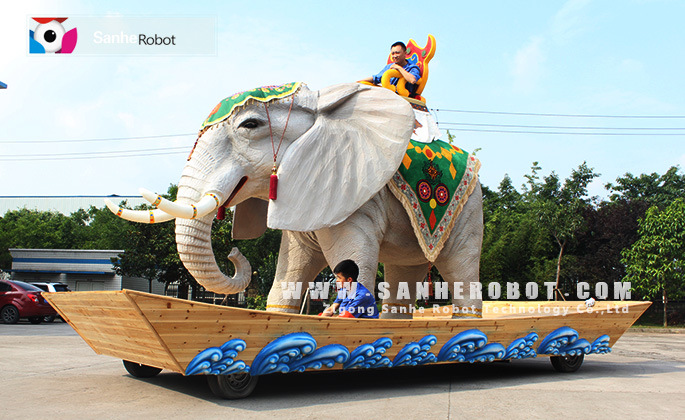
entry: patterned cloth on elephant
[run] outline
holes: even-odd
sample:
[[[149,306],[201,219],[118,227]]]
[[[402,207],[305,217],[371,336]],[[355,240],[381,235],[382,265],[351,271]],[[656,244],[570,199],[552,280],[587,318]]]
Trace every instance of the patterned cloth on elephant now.
[[[427,144],[411,140],[402,163],[389,184],[391,191],[402,203],[408,213],[421,248],[429,261],[435,261],[446,241],[457,217],[477,184],[480,162],[473,156],[459,148],[443,141],[437,140]]]
[[[379,314],[373,294],[364,286],[358,282],[354,282],[352,285],[353,290],[347,291],[342,289],[334,303],[340,304],[339,311],[341,315],[345,310],[357,318],[379,318]]]

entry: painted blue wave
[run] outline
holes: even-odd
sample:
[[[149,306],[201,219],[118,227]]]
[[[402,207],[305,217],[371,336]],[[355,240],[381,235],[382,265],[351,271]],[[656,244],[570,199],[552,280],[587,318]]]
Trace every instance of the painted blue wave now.
[[[568,355],[573,356],[584,354],[589,354],[591,350],[591,346],[590,342],[584,339],[580,339],[558,349],[558,354],[564,356]]]
[[[537,357],[537,354],[533,348],[534,343],[539,339],[538,333],[532,332],[525,337],[514,340],[507,348],[506,353],[504,359],[516,359],[533,358]]]
[[[337,363],[345,363],[349,358],[350,354],[346,347],[339,344],[331,344],[318,349],[316,340],[307,332],[296,332],[280,337],[266,345],[257,355],[253,361],[250,370],[251,375],[255,376],[278,372],[285,373],[293,371],[301,372],[307,369],[319,369],[324,366],[331,367]]]
[[[458,334],[446,342],[441,349],[437,357],[438,361],[456,361],[467,352],[472,352],[484,346],[488,340],[486,335],[477,329],[471,329]]]
[[[433,335],[427,335],[417,342],[411,342],[405,345],[398,353],[392,361],[392,367],[405,365],[412,366],[422,365],[428,363],[433,363],[437,361],[436,356],[430,351],[432,346],[437,343],[437,338]]]
[[[496,343],[490,343],[480,349],[471,352],[468,351],[456,359],[461,362],[492,362],[497,359],[503,359],[505,355],[506,351],[503,345]]]
[[[349,359],[350,355],[349,351],[345,346],[338,344],[329,344],[318,349],[313,353],[293,362],[289,365],[290,371],[301,372],[305,371],[307,369],[319,369],[325,366],[331,368],[337,363],[343,364]]]
[[[250,368],[244,361],[240,360],[236,361],[237,354],[246,348],[246,342],[240,339],[233,339],[218,347],[211,347],[204,350],[194,357],[188,365],[185,371],[186,375],[208,374],[215,375],[227,375],[236,373],[249,372]]]
[[[351,352],[350,356],[346,363],[343,366],[344,369],[365,368],[390,367],[392,363],[389,358],[383,355],[393,344],[390,338],[383,337],[370,344],[365,344],[361,345]]]
[[[540,354],[545,354],[560,355],[561,353],[560,349],[564,348],[578,339],[578,332],[569,327],[565,326],[559,328],[546,336],[540,344],[537,352]]]
[[[602,354],[606,354],[611,352],[612,350],[609,346],[610,337],[607,335],[602,335],[595,340],[592,344],[590,353]]]

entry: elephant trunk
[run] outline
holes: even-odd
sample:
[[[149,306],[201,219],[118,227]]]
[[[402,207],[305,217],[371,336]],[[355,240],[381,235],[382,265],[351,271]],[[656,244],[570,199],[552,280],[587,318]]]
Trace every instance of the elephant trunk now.
[[[237,248],[233,248],[228,258],[234,265],[236,269],[235,275],[230,277],[222,273],[216,262],[211,245],[211,226],[213,215],[199,220],[176,219],[176,235],[177,247],[181,261],[198,283],[206,289],[215,293],[230,294],[237,293],[244,290],[248,286],[251,279],[251,266],[245,257],[239,252]]]
[[[208,290],[216,293],[231,294],[245,290],[251,279],[251,266],[245,257],[234,247],[227,258],[235,265],[236,273],[232,278],[222,273],[216,262],[211,243],[211,231],[213,219],[216,212],[213,211],[203,217],[195,219],[176,219],[176,237],[177,247],[181,261],[198,283]],[[198,168],[202,167],[193,165],[191,160],[184,171],[183,177],[179,183],[178,201],[188,203],[196,202],[203,192],[205,175]]]

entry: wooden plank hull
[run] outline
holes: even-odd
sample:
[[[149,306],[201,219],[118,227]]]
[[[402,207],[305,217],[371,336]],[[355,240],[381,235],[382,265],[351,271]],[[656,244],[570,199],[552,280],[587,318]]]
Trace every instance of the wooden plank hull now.
[[[127,290],[112,292],[79,292],[44,294],[62,316],[97,353],[186,374],[208,373],[225,374],[249,371],[253,375],[309,369],[335,369],[411,365],[452,361],[483,361],[552,355],[605,353],[649,306],[651,302],[597,302],[593,308],[586,308],[584,302],[484,302],[482,319],[451,319],[451,307],[428,309],[423,313],[415,313],[412,320],[381,320],[336,318],[266,312],[206,304]]]

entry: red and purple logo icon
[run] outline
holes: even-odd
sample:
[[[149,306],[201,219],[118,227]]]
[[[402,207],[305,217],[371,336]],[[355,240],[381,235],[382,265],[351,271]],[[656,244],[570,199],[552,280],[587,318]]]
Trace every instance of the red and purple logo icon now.
[[[47,17],[35,17],[31,18],[38,23],[35,30],[29,30],[30,39],[29,52],[33,54],[55,53],[68,54],[72,53],[77,43],[77,28],[66,31],[62,23],[69,18]]]

